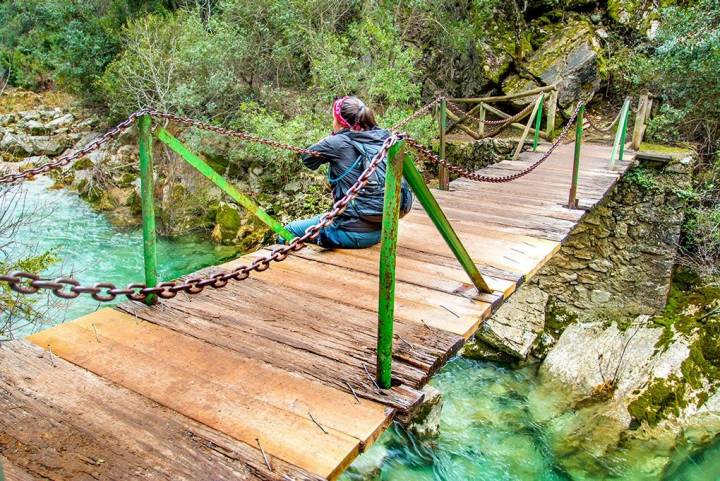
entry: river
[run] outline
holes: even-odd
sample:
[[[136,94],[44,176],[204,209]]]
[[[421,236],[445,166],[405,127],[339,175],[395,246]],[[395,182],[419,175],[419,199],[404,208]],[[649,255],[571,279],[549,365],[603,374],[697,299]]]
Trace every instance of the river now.
[[[549,416],[563,401],[563,392],[540,382],[534,366],[511,368],[492,363],[455,357],[430,382],[445,395],[439,437],[432,440],[417,440],[398,426],[388,430],[368,452],[359,458],[343,477],[343,481],[457,481],[476,480],[499,481],[597,481],[608,479],[634,481],[720,481],[720,440],[705,446],[697,446],[690,442],[669,447],[648,443],[640,448],[616,451],[609,458],[598,454],[595,438],[567,440],[567,427],[594,422],[588,415],[568,410]],[[107,281],[122,285],[143,280],[142,237],[139,229],[120,233],[110,225],[104,216],[93,211],[76,195],[67,191],[48,189],[51,180],[42,178],[22,185],[26,192],[25,211],[34,213],[32,222],[21,227],[18,233],[19,248],[39,252],[53,249],[61,261],[45,274],[71,273],[84,283]],[[232,257],[238,254],[231,248],[218,247],[197,236],[173,240],[160,239],[158,245],[159,270],[161,279],[171,279]],[[56,324],[94,311],[99,305],[87,295],[74,300],[53,305],[47,313],[49,324]],[[669,459],[668,469],[657,469]]]

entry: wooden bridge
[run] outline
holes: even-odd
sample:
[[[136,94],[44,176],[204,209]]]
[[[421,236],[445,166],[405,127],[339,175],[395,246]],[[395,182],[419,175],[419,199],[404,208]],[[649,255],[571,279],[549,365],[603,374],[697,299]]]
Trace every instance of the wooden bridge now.
[[[449,190],[428,190],[419,176],[408,179],[421,202],[398,224],[389,214],[393,196],[387,188],[382,246],[363,250],[304,249],[244,281],[152,303],[128,302],[0,346],[0,458],[7,480],[235,480],[333,480],[396,419],[407,420],[423,400],[422,387],[504,301],[551,258],[588,210],[600,202],[632,162],[632,153],[623,160],[624,133],[629,109],[626,101],[614,146],[584,144],[581,156],[582,122],[578,122],[575,144],[559,144],[546,161],[530,174],[508,183],[481,183],[459,179],[449,184]],[[258,209],[162,129],[157,136],[248,209]],[[527,171],[549,147],[541,144],[537,152],[525,152],[479,172],[491,176],[505,176]],[[142,172],[151,173],[149,119],[140,118]],[[267,248],[203,273],[228,272],[268,254]],[[404,172],[392,161],[393,150],[388,153],[388,182],[397,182]],[[386,347],[392,356],[391,381],[382,374],[391,364],[380,355]],[[146,259],[152,260],[152,235],[146,228]],[[542,105],[541,96],[526,127],[523,140]],[[441,111],[441,145],[444,141],[445,119]],[[151,195],[144,195],[144,209],[152,203]],[[610,166],[620,146],[619,160]]]

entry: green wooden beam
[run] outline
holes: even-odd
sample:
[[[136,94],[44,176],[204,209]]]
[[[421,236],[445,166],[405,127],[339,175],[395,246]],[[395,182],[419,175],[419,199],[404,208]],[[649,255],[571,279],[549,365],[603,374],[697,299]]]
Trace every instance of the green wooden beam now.
[[[148,287],[155,287],[158,282],[156,244],[156,225],[154,207],[154,183],[153,170],[151,120],[150,115],[143,115],[138,119],[140,168],[142,216],[143,226],[143,246],[145,277],[145,282]],[[148,305],[157,302],[156,294],[149,294],[145,301]]]
[[[540,96],[538,111],[535,120],[535,130],[533,140],[532,150],[536,152],[539,141],[540,131],[543,112],[544,94]]]
[[[396,274],[396,260],[402,179],[403,175],[404,142],[400,141],[395,144],[388,150],[381,238],[379,277],[378,316],[377,359],[377,371],[376,376],[378,385],[384,389],[391,388],[395,288]]]
[[[630,99],[628,96],[625,100],[621,110],[617,128],[608,166],[609,170],[613,170],[615,165],[615,159],[621,144],[623,144],[625,135],[624,134],[625,129],[630,106]],[[624,151],[624,144],[621,150]]]
[[[242,206],[253,214],[287,242],[291,241],[295,236],[290,232],[279,222],[268,214],[253,201],[248,197],[240,192],[205,162],[191,151],[175,137],[162,127],[158,132],[158,138],[187,162]]]
[[[479,291],[489,293],[493,292],[489,287],[474,262],[457,235],[431,192],[425,183],[421,173],[417,170],[410,156],[405,156],[403,163],[403,175],[423,207],[473,283]]]

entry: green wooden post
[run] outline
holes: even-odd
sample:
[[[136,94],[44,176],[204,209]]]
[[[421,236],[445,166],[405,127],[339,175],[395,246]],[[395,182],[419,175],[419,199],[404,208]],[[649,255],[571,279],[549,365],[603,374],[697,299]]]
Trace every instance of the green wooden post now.
[[[438,121],[440,137],[439,154],[439,159],[445,159],[446,141],[447,115],[447,104],[444,98],[440,101]],[[439,186],[440,190],[449,190],[449,173],[446,167],[440,165],[438,174]]]
[[[143,225],[143,244],[145,275],[145,282],[148,287],[155,287],[158,281],[157,268],[156,239],[156,228],[154,206],[154,190],[153,167],[152,151],[151,116],[143,115],[138,120],[141,191],[141,201]],[[154,293],[147,297],[145,303],[150,304],[156,303],[157,297]]]
[[[381,238],[379,277],[378,316],[377,353],[377,384],[385,390],[391,387],[392,371],[392,360],[396,263],[397,242],[404,154],[403,149],[403,142],[398,142],[388,151]]]
[[[623,127],[621,131],[621,136],[619,148],[619,152],[618,157],[619,161],[623,160],[624,153],[628,126],[630,115],[630,107],[629,109],[630,104],[628,102],[628,107],[625,114],[623,123]]]
[[[583,103],[579,108],[576,120],[576,132],[573,169],[571,185],[569,193],[568,206],[569,209],[573,209],[577,207],[577,189],[579,178],[579,170],[582,141],[583,131],[583,121],[585,106]]]
[[[249,198],[240,192],[199,157],[193,153],[175,137],[164,129],[160,128],[158,134],[158,139],[162,141],[182,158],[237,202],[263,222],[282,238],[287,241],[291,241],[295,236],[290,232],[279,222],[268,214]]]
[[[545,94],[540,94],[539,106],[538,109],[535,120],[535,129],[532,148],[533,151],[536,151],[538,146],[543,112],[543,106]]]
[[[608,167],[610,171],[614,169],[616,155],[620,147],[621,143],[624,143],[624,132],[630,105],[630,99],[626,98],[622,107],[613,145]],[[624,145],[621,150],[624,152]]]
[[[423,180],[422,174],[418,171],[410,157],[406,156],[403,163],[403,175],[423,207],[442,236],[475,286],[482,292],[492,293],[493,292],[488,285],[446,217],[441,208]]]

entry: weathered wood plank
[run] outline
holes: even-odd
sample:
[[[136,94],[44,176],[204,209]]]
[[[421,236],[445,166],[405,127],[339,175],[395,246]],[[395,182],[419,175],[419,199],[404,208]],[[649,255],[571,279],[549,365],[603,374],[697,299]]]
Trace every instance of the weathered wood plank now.
[[[31,474],[31,479],[74,480],[101,479],[105,481],[136,479],[179,481],[191,481],[211,479],[236,480],[280,480],[286,475],[293,479],[318,480],[322,479],[271,457],[272,472],[267,468],[259,450],[207,427],[55,356],[51,362],[49,353],[25,341],[13,341],[0,347],[0,433],[0,450],[10,466],[8,473]]]
[[[236,386],[230,386],[196,373],[192,365],[180,367],[157,361],[152,356],[106,338],[99,343],[91,331],[70,322],[32,335],[28,339],[39,346],[50,346],[56,355],[114,382],[218,431],[249,444],[260,440],[264,449],[275,457],[327,478],[334,478],[359,452],[359,440],[328,427],[324,433],[309,417],[302,417],[246,397],[244,392]]]

